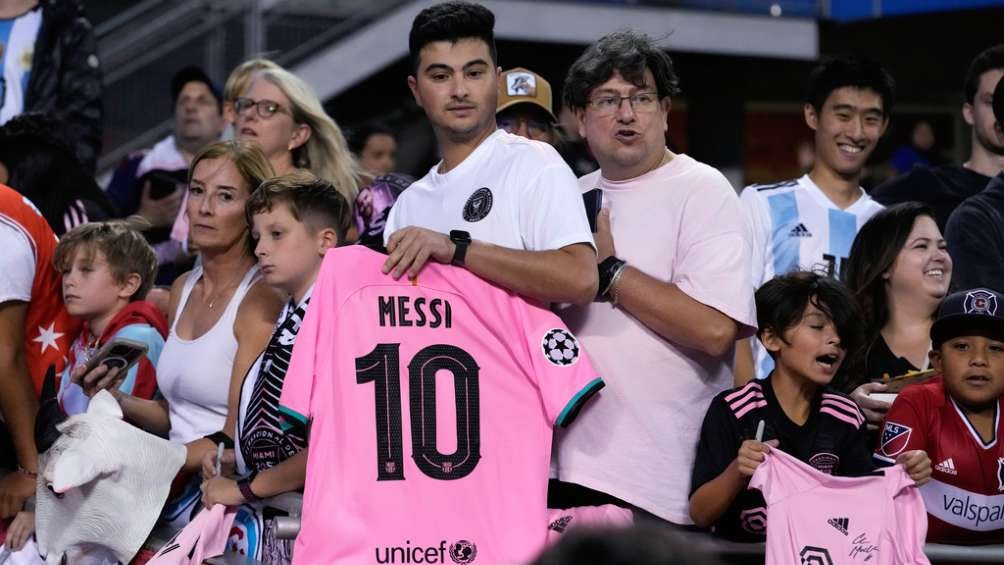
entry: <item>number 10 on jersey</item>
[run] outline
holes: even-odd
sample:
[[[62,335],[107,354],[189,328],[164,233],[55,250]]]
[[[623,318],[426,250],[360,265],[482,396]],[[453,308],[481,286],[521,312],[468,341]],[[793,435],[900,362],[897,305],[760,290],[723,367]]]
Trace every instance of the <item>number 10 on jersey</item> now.
[[[471,355],[459,347],[436,343],[417,352],[408,365],[410,418],[413,460],[422,473],[432,478],[442,480],[455,480],[469,475],[480,461],[479,367]],[[377,455],[377,480],[404,480],[402,412],[399,351],[400,343],[378,344],[370,353],[355,359],[357,384],[374,382]],[[441,370],[450,371],[454,379],[457,432],[457,450],[451,454],[440,453],[437,447],[436,396],[436,373]]]

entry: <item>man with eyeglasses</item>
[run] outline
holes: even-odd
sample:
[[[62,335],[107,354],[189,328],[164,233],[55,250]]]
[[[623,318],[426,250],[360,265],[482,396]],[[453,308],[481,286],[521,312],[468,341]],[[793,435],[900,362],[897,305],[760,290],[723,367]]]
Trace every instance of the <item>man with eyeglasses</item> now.
[[[637,516],[684,526],[692,523],[688,510],[689,484],[701,422],[714,395],[732,386],[731,360],[736,338],[752,335],[756,323],[750,279],[749,247],[738,197],[721,172],[686,155],[672,153],[665,144],[672,95],[679,93],[671,57],[644,34],[625,30],[610,34],[588,48],[570,68],[563,91],[564,103],[574,113],[579,133],[586,139],[601,169],[579,179],[582,192],[600,189],[603,198],[594,236],[598,252],[599,291],[593,304],[565,308],[558,313],[580,339],[607,385],[572,427],[558,436],[557,463],[560,482],[552,483],[551,504],[562,507],[612,503],[632,508]]]
[[[545,302],[587,303],[595,296],[597,281],[593,240],[574,176],[553,147],[498,130],[495,118],[499,92],[499,72],[493,32],[494,15],[484,6],[465,2],[446,2],[423,10],[414,20],[408,41],[413,74],[407,78],[410,89],[431,122],[443,159],[401,194],[388,215],[384,237],[389,256],[382,270],[394,277],[417,276],[428,261],[461,265],[479,276],[513,292]]]

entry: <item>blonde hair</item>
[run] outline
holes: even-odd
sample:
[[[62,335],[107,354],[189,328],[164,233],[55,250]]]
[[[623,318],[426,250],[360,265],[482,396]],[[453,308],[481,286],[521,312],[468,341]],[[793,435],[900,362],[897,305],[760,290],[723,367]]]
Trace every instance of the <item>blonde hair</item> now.
[[[140,276],[141,282],[135,293],[130,297],[130,301],[143,300],[152,287],[158,267],[158,261],[155,251],[140,233],[124,220],[93,222],[78,226],[63,235],[56,246],[53,258],[53,265],[58,272],[63,273],[69,271],[79,251],[86,262],[92,262],[98,250],[103,254],[116,281],[121,284],[134,273]]]
[[[297,76],[282,68],[269,68],[255,73],[255,78],[262,78],[280,89],[289,100],[295,123],[307,124],[311,129],[311,135],[305,144],[293,150],[293,161],[295,166],[308,169],[317,176],[331,183],[349,202],[353,202],[358,191],[361,178],[356,162],[349,150],[342,131],[332,118],[326,114],[316,94],[308,84]]]
[[[270,162],[257,144],[233,140],[215,142],[206,147],[194,157],[189,168],[188,179],[190,185],[196,166],[203,160],[225,159],[233,163],[236,169],[246,184],[249,196],[266,180],[275,176]],[[249,253],[254,256],[254,241],[248,236]]]
[[[261,58],[255,58],[244,61],[232,70],[225,84],[223,94],[224,102],[232,104],[238,98],[247,90],[253,76],[257,72],[269,69],[277,69],[282,68],[277,64],[269,59]]]

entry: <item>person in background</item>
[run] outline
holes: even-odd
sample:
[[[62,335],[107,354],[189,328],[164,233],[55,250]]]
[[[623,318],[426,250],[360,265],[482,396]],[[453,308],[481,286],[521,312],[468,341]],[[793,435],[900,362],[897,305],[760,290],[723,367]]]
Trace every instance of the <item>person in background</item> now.
[[[933,152],[935,144],[935,136],[933,128],[927,120],[919,120],[913,126],[908,144],[904,145],[894,152],[891,163],[897,174],[902,174],[908,172],[917,166],[928,167],[932,165],[935,159]]]
[[[59,129],[50,117],[35,112],[17,116],[0,127],[0,182],[13,188],[28,198],[40,211],[57,237],[79,225],[116,217],[116,210],[94,179],[81,164],[71,148],[58,137]]]
[[[360,168],[375,177],[382,176],[394,172],[396,165],[397,141],[393,130],[381,123],[373,122],[357,127],[348,138],[349,149],[356,158]]]
[[[933,208],[918,202],[909,202],[891,206],[881,211],[864,224],[854,241],[844,274],[844,281],[860,307],[864,318],[864,345],[860,363],[849,366],[838,375],[833,384],[838,391],[851,394],[871,424],[880,425],[889,407],[888,403],[868,395],[886,391],[886,385],[872,381],[927,369],[929,365],[930,331],[938,306],[948,293],[952,279],[953,261],[944,238],[937,226]]]
[[[0,95],[0,125],[23,113],[38,113],[48,115],[57,127],[56,136],[71,147],[87,174],[93,175],[102,142],[102,76],[93,27],[86,17],[82,0],[41,1],[35,0],[0,0],[0,37],[3,77],[6,87]]]
[[[853,401],[828,386],[846,359],[860,353],[860,311],[844,285],[825,275],[798,271],[773,278],[756,291],[758,336],[775,362],[770,376],[718,394],[712,402],[703,423],[691,484],[690,513],[696,525],[713,529],[716,535],[739,541],[763,541],[769,525],[761,510],[766,506],[761,492],[746,489],[750,479],[770,448],[775,446],[826,475],[853,476],[869,473],[874,469],[865,419]],[[920,486],[931,477],[931,461],[923,449],[898,452],[891,462],[903,464],[912,479]]]
[[[830,276],[839,278],[858,228],[883,207],[871,199],[860,184],[866,163],[888,126],[894,103],[895,84],[888,72],[876,62],[861,57],[845,56],[823,61],[810,72],[804,107],[804,120],[813,133],[815,156],[811,171],[801,177],[771,184],[747,186],[741,194],[752,243],[753,291],[776,275],[796,270],[823,271]],[[770,371],[772,360],[758,340],[748,340],[738,343],[735,367],[736,385],[754,377],[764,378]]]
[[[383,249],[383,234],[388,214],[399,196],[415,180],[411,176],[398,173],[393,173],[379,176],[368,186],[362,188],[357,195],[353,208],[354,225],[357,233],[359,243],[376,249]]]
[[[170,285],[188,263],[180,242],[171,240],[171,229],[184,201],[187,172],[193,157],[210,144],[219,140],[224,127],[222,95],[216,85],[200,67],[186,66],[175,73],[170,84],[174,121],[173,132],[146,151],[141,151],[126,158],[116,170],[107,188],[107,193],[116,205],[121,216],[139,215],[151,225],[145,233],[158,255],[158,284]]]
[[[971,151],[967,160],[960,165],[947,165],[931,167],[917,167],[876,187],[870,195],[883,206],[910,201],[924,202],[934,208],[939,229],[947,234],[947,223],[952,212],[966,199],[983,190],[994,175],[1004,169],[1004,135],[993,114],[992,107],[994,88],[1004,74],[1004,44],[997,44],[981,52],[972,60],[965,76],[961,109],[964,121],[971,127]]]
[[[555,146],[559,146],[560,136],[557,129],[557,120],[553,111],[552,91],[549,82],[535,72],[520,67],[501,72],[499,79],[499,94],[496,112],[496,122],[499,128],[509,133]]]

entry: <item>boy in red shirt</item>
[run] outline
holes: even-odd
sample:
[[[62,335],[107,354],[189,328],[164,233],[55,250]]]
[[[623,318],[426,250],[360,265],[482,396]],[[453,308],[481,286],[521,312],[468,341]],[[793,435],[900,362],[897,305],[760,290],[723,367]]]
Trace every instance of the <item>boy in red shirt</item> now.
[[[999,440],[1004,428],[1001,421],[1002,399],[1004,392],[1004,296],[992,290],[980,288],[956,293],[947,297],[939,308],[938,317],[931,329],[932,349],[930,356],[933,367],[942,375],[925,383],[907,387],[898,396],[889,411],[874,458],[886,464],[904,451],[917,449],[926,450],[935,464],[931,481],[921,489],[929,517],[928,541],[955,544],[999,543],[1004,531],[1004,442]]]

